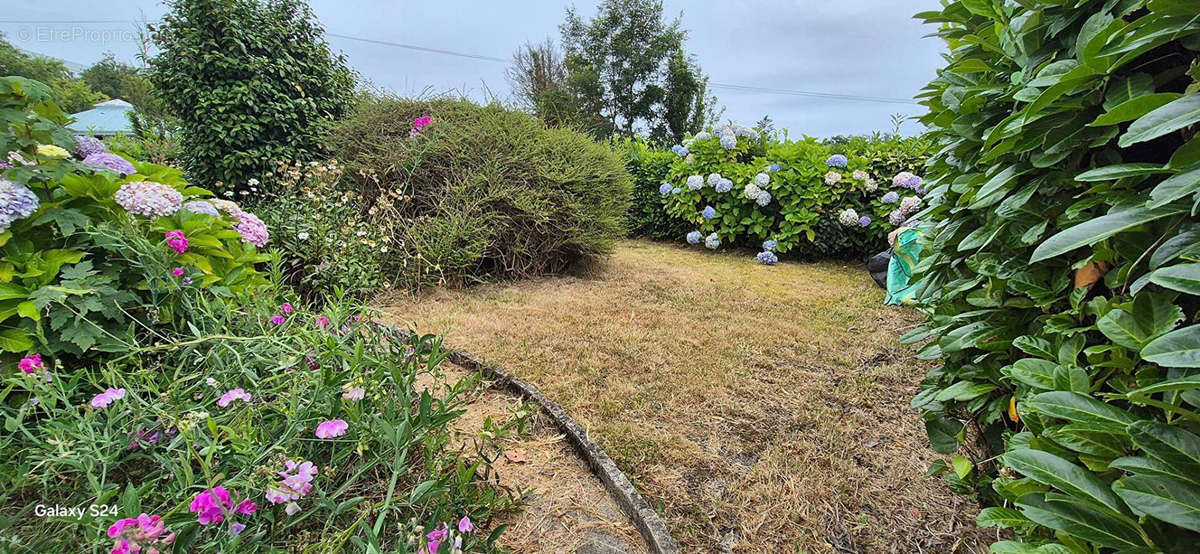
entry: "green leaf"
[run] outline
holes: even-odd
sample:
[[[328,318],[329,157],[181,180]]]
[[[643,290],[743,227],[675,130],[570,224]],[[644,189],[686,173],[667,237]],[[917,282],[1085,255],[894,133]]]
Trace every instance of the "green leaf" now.
[[[1052,391],[1038,394],[1025,400],[1022,404],[1024,408],[1033,410],[1048,416],[1078,423],[1093,423],[1125,426],[1137,421],[1132,415],[1121,409],[1097,400],[1090,396],[1070,391]]]
[[[981,527],[1020,528],[1031,526],[1032,522],[1015,509],[996,507],[989,507],[982,509],[977,517],[977,524]]]
[[[1051,453],[1032,449],[1018,449],[1004,453],[1001,457],[1007,466],[1039,482],[1065,492],[1072,496],[1117,514],[1125,513],[1126,507],[1108,485],[1093,473]]]
[[[31,349],[34,344],[27,332],[21,329],[11,328],[6,329],[0,329],[0,350],[15,353],[24,353]]]
[[[1200,190],[1200,165],[1166,179],[1150,191],[1150,200],[1147,204],[1147,208],[1156,208],[1164,206],[1180,198],[1184,198]]]
[[[967,458],[963,456],[953,456],[951,459],[951,463],[957,476],[961,479],[965,478],[970,473],[974,466],[972,462]]]
[[[1074,180],[1082,182],[1093,182],[1115,180],[1127,177],[1171,172],[1160,164],[1144,163],[1130,163],[1096,168],[1077,175]]]
[[[1145,452],[1147,456],[1171,468],[1173,473],[1186,476],[1185,480],[1190,481],[1196,485],[1200,485],[1200,437],[1182,428],[1151,421],[1140,421],[1128,426],[1129,434],[1134,443]]]
[[[1138,96],[1117,105],[1091,122],[1087,126],[1100,126],[1113,125],[1134,120],[1180,97],[1179,93],[1158,93]]]
[[[1049,238],[1036,248],[1030,260],[1033,263],[1063,254],[1080,247],[1093,244],[1127,229],[1165,217],[1181,213],[1185,210],[1177,208],[1163,207],[1152,209],[1138,207],[1105,215],[1066,229]]]
[[[1165,367],[1193,368],[1200,367],[1200,325],[1193,325],[1173,331],[1158,338],[1148,344],[1141,350],[1140,354],[1143,359]]]
[[[1120,479],[1113,484],[1113,489],[1134,509],[1169,523],[1194,531],[1200,532],[1200,487],[1162,476],[1135,475]]]
[[[1181,264],[1158,269],[1150,274],[1150,281],[1163,287],[1193,295],[1200,295],[1200,262],[1191,264]]]
[[[1140,528],[1134,523],[1124,518],[1117,518],[1107,513],[1098,511],[1084,504],[1071,502],[1047,502],[1045,496],[1033,494],[1023,497],[1017,503],[1023,515],[1036,523],[1103,546],[1114,548],[1124,548],[1145,546]]]
[[[1139,351],[1152,340],[1172,330],[1185,317],[1182,309],[1172,303],[1169,297],[1163,294],[1140,294],[1135,297],[1131,313],[1119,308],[1111,310],[1097,321],[1097,327],[1102,333],[1116,344],[1135,351]]]
[[[1059,368],[1058,364],[1047,360],[1035,358],[1023,358],[1002,369],[1003,373],[1014,380],[1032,387],[1044,390],[1055,390],[1055,375]]]
[[[946,419],[925,420],[925,425],[926,431],[934,451],[943,454],[949,454],[958,449],[959,443],[958,437],[963,431],[964,425],[957,421]]]
[[[1145,141],[1151,140],[1186,127],[1200,121],[1200,94],[1189,94],[1160,107],[1137,119],[1119,139],[1118,143],[1122,148]]]

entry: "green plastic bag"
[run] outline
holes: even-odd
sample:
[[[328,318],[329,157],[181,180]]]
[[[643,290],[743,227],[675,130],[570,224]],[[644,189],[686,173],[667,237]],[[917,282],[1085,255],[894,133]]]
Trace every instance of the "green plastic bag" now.
[[[915,229],[906,229],[897,236],[889,264],[888,271],[886,305],[896,305],[911,304],[916,301],[912,298],[920,282],[910,282],[912,278],[912,270],[919,260],[922,249],[920,241],[920,232]]]

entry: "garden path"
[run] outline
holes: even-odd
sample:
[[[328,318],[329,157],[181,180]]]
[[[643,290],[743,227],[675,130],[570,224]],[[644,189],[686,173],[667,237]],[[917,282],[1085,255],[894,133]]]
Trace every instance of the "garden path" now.
[[[612,457],[662,515],[683,552],[986,552],[987,534],[973,523],[978,508],[938,479],[923,476],[936,454],[929,449],[919,417],[907,406],[928,366],[896,339],[919,320],[915,311],[882,306],[883,295],[860,264],[830,262],[760,266],[745,252],[720,253],[644,241],[620,243],[613,257],[585,274],[427,293],[419,298],[382,298],[377,301],[395,321],[415,324],[420,332],[444,333],[447,344],[504,367],[532,383],[567,410]]]

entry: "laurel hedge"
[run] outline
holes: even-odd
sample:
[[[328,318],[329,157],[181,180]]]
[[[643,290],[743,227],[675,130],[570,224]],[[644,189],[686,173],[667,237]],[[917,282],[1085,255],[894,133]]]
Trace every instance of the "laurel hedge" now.
[[[1173,0],[1018,0],[1010,2],[963,0],[944,2],[943,10],[918,14],[949,44],[948,64],[920,95],[929,112],[922,119],[941,146],[927,170],[928,207],[918,216],[938,224],[925,238],[925,254],[917,269],[928,318],[904,340],[920,344],[919,357],[940,362],[928,375],[912,405],[921,410],[933,448],[954,456],[931,469],[991,505],[979,514],[979,525],[1011,528],[1015,538],[991,545],[996,553],[1195,552],[1200,542],[1200,302],[1200,167],[1199,20],[1196,3]]]

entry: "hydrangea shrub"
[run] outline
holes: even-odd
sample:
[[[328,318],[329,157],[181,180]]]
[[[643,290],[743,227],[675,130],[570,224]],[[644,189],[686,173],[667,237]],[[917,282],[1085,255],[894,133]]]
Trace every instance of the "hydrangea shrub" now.
[[[1200,253],[1200,195],[1200,82],[1200,23],[1195,2],[1159,0],[978,2],[944,1],[942,10],[920,14],[950,46],[947,65],[921,96],[930,112],[922,118],[940,144],[926,174],[923,217],[938,222],[928,233],[917,275],[923,284],[917,295],[929,305],[927,321],[904,339],[922,345],[918,357],[935,362],[912,405],[922,411],[933,448],[954,457],[932,469],[990,505],[979,514],[979,525],[1007,528],[1011,538],[992,545],[992,552],[1129,552],[1192,553],[1200,544]],[[915,201],[891,197],[898,207]]]

